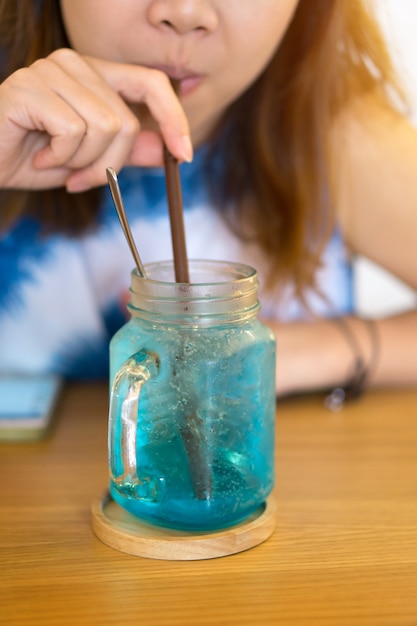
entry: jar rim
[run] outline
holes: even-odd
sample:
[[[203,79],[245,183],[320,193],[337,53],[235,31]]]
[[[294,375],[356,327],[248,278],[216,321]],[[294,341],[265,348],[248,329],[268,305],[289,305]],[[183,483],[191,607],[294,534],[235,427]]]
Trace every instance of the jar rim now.
[[[174,264],[172,260],[165,260],[152,262],[145,264],[146,278],[141,277],[135,267],[131,273],[133,278],[151,283],[171,285],[179,286],[177,285],[192,285],[193,287],[213,285],[221,285],[226,283],[244,281],[257,275],[256,269],[249,265],[242,263],[219,260],[199,259],[190,259],[189,263],[190,277],[192,278],[193,273],[206,271],[208,275],[215,272],[218,274],[223,273],[225,277],[224,280],[214,279],[208,280],[190,280],[190,283],[179,283],[175,281],[174,272]],[[157,278],[151,278],[154,271],[164,271],[172,273],[172,280],[161,280]]]
[[[132,272],[130,311],[137,316],[143,316],[145,312],[176,315],[182,318],[199,317],[203,315],[229,315],[233,313],[240,315],[245,311],[252,316],[260,307],[257,298],[258,284],[257,271],[251,266],[236,262],[190,259],[189,264],[190,278],[199,277],[195,282],[185,283],[176,283],[174,276],[174,265],[172,261],[159,261],[145,265],[146,278],[140,276],[135,268]]]

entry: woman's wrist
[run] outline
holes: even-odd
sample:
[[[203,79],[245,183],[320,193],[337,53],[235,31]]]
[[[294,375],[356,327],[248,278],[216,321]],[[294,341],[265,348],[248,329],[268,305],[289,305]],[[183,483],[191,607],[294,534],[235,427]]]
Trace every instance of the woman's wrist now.
[[[369,385],[372,379],[379,357],[379,335],[376,320],[340,317],[329,320],[340,330],[352,352],[352,363],[345,379],[341,384],[331,388],[325,399],[325,405],[329,410],[336,411],[340,410],[346,401],[360,397]]]

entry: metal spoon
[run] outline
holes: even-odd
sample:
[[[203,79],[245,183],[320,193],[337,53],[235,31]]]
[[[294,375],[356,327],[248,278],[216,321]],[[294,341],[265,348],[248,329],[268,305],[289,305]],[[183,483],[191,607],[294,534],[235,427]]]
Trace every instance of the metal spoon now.
[[[146,278],[146,273],[134,241],[128,221],[122,198],[118,181],[117,175],[113,168],[108,167],[106,171],[109,185],[112,196],[118,215],[120,222],[137,267],[138,273],[142,278]]]

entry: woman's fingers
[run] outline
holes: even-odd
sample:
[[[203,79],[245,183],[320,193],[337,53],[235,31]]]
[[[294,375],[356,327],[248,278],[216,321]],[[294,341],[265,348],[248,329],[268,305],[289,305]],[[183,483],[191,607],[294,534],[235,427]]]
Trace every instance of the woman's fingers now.
[[[65,163],[73,169],[82,169],[92,164],[111,147],[121,161],[128,155],[140,128],[139,121],[121,98],[97,72],[81,57],[70,50],[61,50],[51,55],[46,69],[49,79],[56,77],[54,88],[58,96],[76,112],[83,128],[83,132],[77,149]],[[36,165],[47,167],[63,164],[62,135],[54,135],[51,140],[50,146],[39,155]],[[40,63],[40,74],[45,66]],[[73,131],[78,135],[79,129]]]
[[[73,174],[68,181],[68,190],[79,191],[89,187],[98,181],[105,183],[105,169],[110,165],[116,170],[126,164],[149,166],[163,164],[163,147],[161,136],[171,152],[181,161],[190,161],[192,157],[192,146],[190,141],[188,124],[183,110],[169,83],[167,76],[160,71],[131,65],[122,65],[95,59],[87,58],[86,60],[104,80],[111,88],[111,103],[114,110],[118,110],[123,121],[119,132],[108,147],[89,165]],[[124,109],[129,109],[126,102],[133,104],[144,104],[152,119],[151,128],[157,126],[158,132],[147,130],[147,115],[144,120],[140,117],[140,124],[144,130],[133,129],[133,141],[131,132],[132,128],[125,122],[129,120]],[[123,111],[119,110],[119,103],[123,103]]]
[[[182,161],[190,161],[193,154],[188,123],[183,109],[169,82],[167,75],[158,70],[131,65],[125,65],[121,73],[119,64],[101,61],[86,58],[99,71],[105,71],[105,79],[125,101],[133,103],[145,103],[160,130],[163,138],[170,152]]]

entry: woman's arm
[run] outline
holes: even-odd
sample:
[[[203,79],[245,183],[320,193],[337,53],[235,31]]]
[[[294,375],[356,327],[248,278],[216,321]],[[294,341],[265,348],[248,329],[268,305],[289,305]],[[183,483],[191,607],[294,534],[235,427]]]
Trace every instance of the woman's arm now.
[[[277,336],[277,363],[276,386],[278,395],[317,390],[327,390],[340,386],[344,386],[354,373],[356,351],[352,347],[352,341],[347,340],[346,329],[353,336],[353,340],[368,372],[365,382],[366,387],[408,386],[417,385],[417,311],[412,311],[374,321],[374,333],[370,332],[368,326],[363,320],[353,317],[344,318],[343,327],[328,320],[320,320],[311,322],[278,323],[266,321]]]

